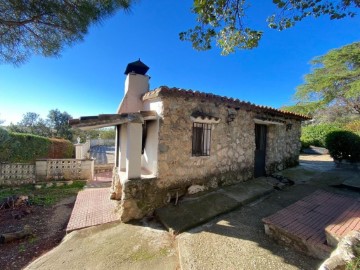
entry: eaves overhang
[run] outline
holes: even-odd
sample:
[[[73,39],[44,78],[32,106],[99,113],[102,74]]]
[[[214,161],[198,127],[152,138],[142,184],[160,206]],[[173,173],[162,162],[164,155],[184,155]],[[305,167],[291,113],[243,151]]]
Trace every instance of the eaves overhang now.
[[[115,126],[124,124],[129,123],[144,123],[144,121],[157,119],[157,115],[156,111],[141,111],[139,112],[130,113],[114,114],[101,114],[97,116],[84,116],[77,119],[73,119],[69,120],[69,123],[72,127],[81,129],[82,130],[88,130],[101,128]]]

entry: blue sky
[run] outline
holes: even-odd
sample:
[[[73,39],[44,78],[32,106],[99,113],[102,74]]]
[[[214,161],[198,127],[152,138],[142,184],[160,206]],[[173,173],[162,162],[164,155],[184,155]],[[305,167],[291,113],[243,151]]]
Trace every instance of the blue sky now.
[[[264,35],[257,49],[240,51],[227,56],[221,56],[219,48],[204,52],[193,51],[190,43],[179,41],[178,34],[194,25],[195,20],[190,11],[192,0],[164,0],[150,1],[142,0],[127,14],[121,11],[114,16],[104,21],[99,25],[92,26],[84,40],[64,50],[60,58],[46,58],[39,56],[32,57],[29,62],[19,67],[8,65],[0,65],[0,119],[6,120],[6,124],[19,121],[25,112],[36,112],[45,118],[49,110],[57,108],[62,111],[66,111],[74,117],[107,113],[115,113],[118,105],[122,98],[125,78],[124,71],[127,64],[139,58],[151,68],[148,73],[151,77],[150,84],[151,89],[164,85],[207,92],[232,97],[262,105],[277,107],[290,103],[296,87],[302,83],[304,75],[310,71],[309,61],[314,57],[325,54],[329,50],[360,40],[360,18],[331,21],[326,18],[304,20],[293,28],[281,32],[267,28],[266,18],[274,8],[271,1],[252,1],[253,6],[249,8],[246,21],[249,25],[264,30]]]

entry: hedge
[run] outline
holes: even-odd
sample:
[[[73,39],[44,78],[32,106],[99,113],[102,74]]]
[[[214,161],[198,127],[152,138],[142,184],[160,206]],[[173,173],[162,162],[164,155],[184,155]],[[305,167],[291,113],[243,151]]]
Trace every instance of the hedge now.
[[[331,156],[336,161],[340,161],[345,160],[351,162],[360,162],[360,136],[352,132],[348,131],[335,131],[328,134],[326,138],[326,146],[328,149]]]
[[[322,147],[326,147],[326,142],[325,144],[326,137],[330,132],[341,130],[340,126],[336,124],[320,124],[318,125],[311,125],[303,127],[302,128],[302,132],[300,140],[301,140],[302,148],[308,148],[310,145]]]
[[[48,138],[35,135],[31,134],[21,133],[8,133],[4,129],[0,129],[0,162],[19,163],[33,163],[36,159],[47,158],[69,158],[73,157],[74,150],[74,146],[70,141],[63,139]]]
[[[72,158],[74,155],[74,145],[69,141],[65,139],[54,138],[50,138],[50,142],[51,142],[47,158],[52,158],[56,159],[63,158]]]

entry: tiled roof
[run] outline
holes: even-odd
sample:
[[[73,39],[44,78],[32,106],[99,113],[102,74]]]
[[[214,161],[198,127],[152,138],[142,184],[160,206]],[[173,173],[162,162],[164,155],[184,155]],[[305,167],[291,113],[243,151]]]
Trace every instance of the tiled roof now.
[[[303,120],[309,120],[312,118],[307,116],[291,112],[281,110],[266,106],[262,106],[232,98],[197,91],[181,89],[182,88],[170,88],[166,86],[161,86],[154,90],[148,92],[143,95],[143,100],[151,99],[155,98],[159,96],[179,96],[196,98],[209,101],[220,102],[227,105],[232,107],[237,108],[259,112],[266,113],[298,119]]]

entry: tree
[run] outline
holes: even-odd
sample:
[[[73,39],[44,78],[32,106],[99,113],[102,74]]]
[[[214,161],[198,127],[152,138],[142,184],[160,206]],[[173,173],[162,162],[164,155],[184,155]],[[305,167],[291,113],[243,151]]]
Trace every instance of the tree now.
[[[13,132],[24,133],[29,133],[41,136],[47,137],[51,136],[51,131],[49,127],[47,126],[46,121],[41,118],[40,118],[39,114],[32,112],[28,112],[23,115],[23,116],[22,120],[15,125],[11,123],[9,127],[8,126],[9,131]]]
[[[305,76],[305,82],[297,88],[295,95],[296,105],[284,108],[293,111],[313,115],[322,110],[327,109],[342,110],[355,115],[360,116],[360,41],[355,43],[336,49],[330,51],[325,55],[317,57],[312,60],[313,71]]]
[[[251,0],[194,0],[192,11],[197,17],[197,23],[195,27],[185,32],[180,33],[180,39],[183,40],[191,41],[194,48],[198,50],[206,50],[211,49],[214,40],[222,50],[222,54],[226,55],[233,52],[237,49],[251,49],[258,46],[259,41],[264,33],[260,30],[252,29],[245,24],[246,10],[250,4]],[[269,14],[267,20],[269,27],[274,29],[283,30],[291,27],[306,17],[312,16],[316,18],[322,15],[328,15],[332,20],[343,18],[347,16],[354,17],[356,9],[360,7],[360,0],[339,0],[335,1],[321,0],[273,0],[273,2],[279,10],[279,14]]]
[[[101,139],[115,139],[116,134],[115,129],[114,127],[109,127],[111,128],[103,128],[98,131],[100,131],[100,135]]]
[[[63,48],[83,39],[90,25],[98,22],[113,14],[120,9],[128,10],[137,0],[104,0],[96,1],[74,0],[49,0],[45,1],[31,0],[0,0],[0,62],[6,63],[21,64],[32,54],[40,54],[44,56],[58,56]],[[197,23],[193,28],[179,34],[181,40],[190,41],[196,50],[209,50],[215,42],[222,50],[222,54],[226,55],[233,52],[237,49],[251,49],[257,47],[263,34],[261,30],[251,28],[245,23],[246,9],[250,4],[252,0],[194,0],[192,10],[197,17]],[[347,16],[351,17],[355,16],[355,12],[360,6],[360,0],[338,0],[334,1],[324,0],[272,0],[278,10],[278,14],[269,14],[267,20],[270,28],[281,30],[294,26],[298,22],[309,16],[318,17],[322,15],[327,15],[332,19],[340,19]]]
[[[48,124],[49,126],[52,130],[53,136],[58,137],[64,138],[70,140],[71,140],[73,135],[72,134],[71,127],[68,122],[68,120],[72,118],[66,111],[62,112],[57,109],[53,109],[55,110],[50,110],[48,116]]]
[[[105,0],[95,1],[73,0],[49,0],[45,1],[33,0],[0,0],[0,62],[18,64],[22,63],[32,54],[40,54],[46,56],[58,56],[63,47],[71,44],[82,39],[87,32],[90,25],[98,22],[111,15],[119,9],[128,9],[134,0]]]

